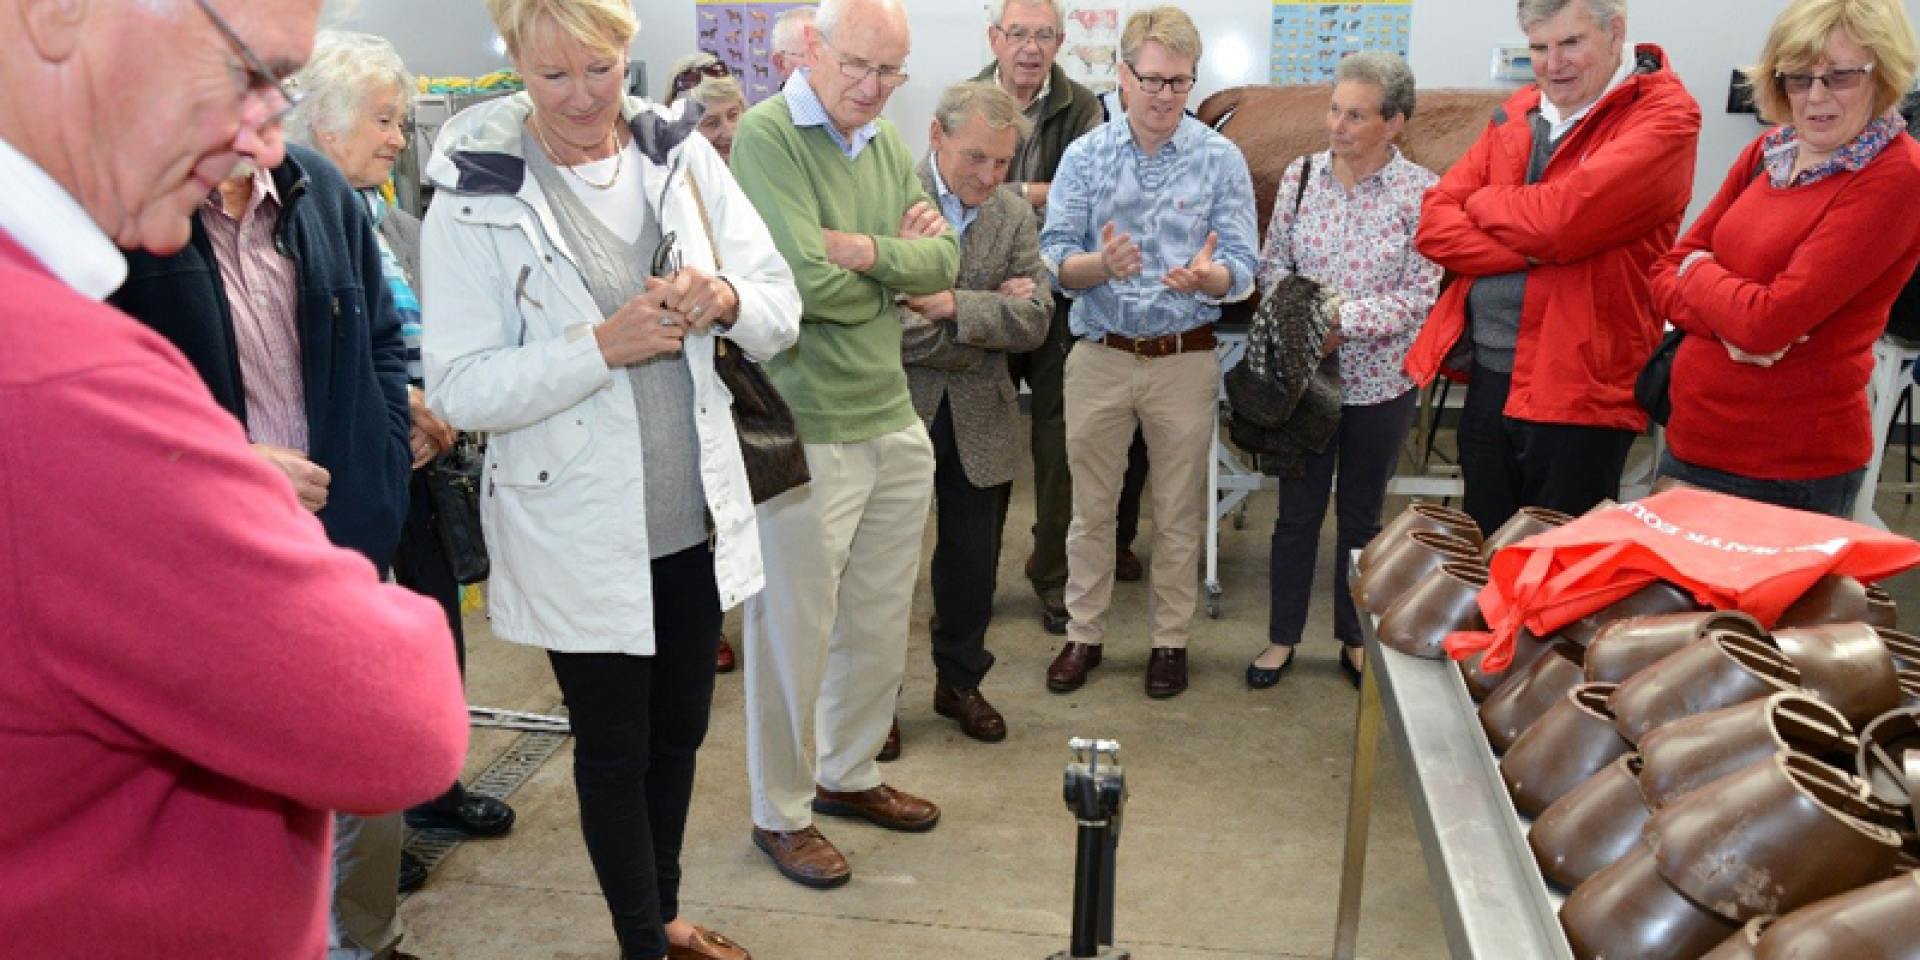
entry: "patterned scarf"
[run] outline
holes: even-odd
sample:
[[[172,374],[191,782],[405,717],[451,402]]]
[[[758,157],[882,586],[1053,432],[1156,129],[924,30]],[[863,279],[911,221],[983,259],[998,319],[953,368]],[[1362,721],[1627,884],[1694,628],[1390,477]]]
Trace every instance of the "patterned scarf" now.
[[[383,277],[387,284],[396,312],[399,316],[406,353],[406,368],[409,381],[417,386],[424,386],[424,371],[422,357],[422,336],[421,309],[414,291],[398,258],[394,255],[386,238],[378,229],[388,210],[386,203],[377,190],[363,191],[371,213],[379,246]]]

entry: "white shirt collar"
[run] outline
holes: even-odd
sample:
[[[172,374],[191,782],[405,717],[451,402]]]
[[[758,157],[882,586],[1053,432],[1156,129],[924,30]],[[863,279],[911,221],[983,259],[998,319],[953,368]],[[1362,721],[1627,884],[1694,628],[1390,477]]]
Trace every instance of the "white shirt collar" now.
[[[1029,100],[1019,105],[1023,112],[1032,108],[1033,104],[1039,102],[1044,102],[1051,90],[1051,68],[1049,68],[1041,86]],[[1004,89],[1008,89],[1004,79],[1001,67],[996,60],[995,82]]]
[[[107,235],[65,188],[4,139],[0,137],[0,181],[9,184],[0,194],[0,227],[51,272],[76,291],[98,302],[120,287],[127,275],[126,260]]]
[[[1607,86],[1594,101],[1563,119],[1558,108],[1547,99],[1543,91],[1539,108],[1542,116],[1549,124],[1549,139],[1557,141],[1583,118],[1612,91],[1622,85],[1634,73],[1637,63],[1633,44],[1627,43],[1623,47],[1621,64]]]

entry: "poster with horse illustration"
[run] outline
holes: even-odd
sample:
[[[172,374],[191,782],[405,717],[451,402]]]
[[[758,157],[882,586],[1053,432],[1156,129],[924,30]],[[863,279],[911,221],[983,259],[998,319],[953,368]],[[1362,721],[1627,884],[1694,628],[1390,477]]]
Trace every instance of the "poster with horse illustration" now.
[[[750,106],[778,92],[778,79],[772,63],[772,27],[777,18],[789,10],[800,7],[815,8],[819,3],[788,0],[695,0],[696,10],[697,48],[713,55],[725,63],[740,81]]]
[[[1274,0],[1271,82],[1275,84],[1312,84],[1332,82],[1339,59],[1362,50],[1380,50],[1408,57],[1412,0],[1362,0],[1340,3],[1299,0]]]

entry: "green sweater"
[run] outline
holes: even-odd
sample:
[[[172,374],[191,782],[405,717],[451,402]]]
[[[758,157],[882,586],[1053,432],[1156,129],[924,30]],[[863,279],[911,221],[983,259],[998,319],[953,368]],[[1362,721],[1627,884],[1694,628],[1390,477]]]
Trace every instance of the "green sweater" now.
[[[794,412],[803,443],[855,443],[907,428],[918,422],[901,359],[901,331],[894,303],[894,293],[921,295],[952,289],[958,266],[958,245],[951,231],[938,238],[907,241],[897,237],[904,212],[916,202],[935,203],[926,195],[907,149],[887,120],[877,120],[880,131],[851,162],[823,128],[797,128],[783,93],[760,102],[742,118],[731,154],[731,170],[770,230],[775,245],[791,267],[802,299],[802,329],[797,345],[768,362],[766,370]],[[876,249],[876,264],[864,275],[838,267],[827,261],[822,228],[873,236]]]

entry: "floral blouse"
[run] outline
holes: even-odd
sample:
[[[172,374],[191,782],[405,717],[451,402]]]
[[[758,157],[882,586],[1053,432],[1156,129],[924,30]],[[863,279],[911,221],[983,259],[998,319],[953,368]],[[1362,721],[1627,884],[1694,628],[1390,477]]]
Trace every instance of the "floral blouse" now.
[[[1346,295],[1340,311],[1340,367],[1345,405],[1370,405],[1393,399],[1415,386],[1403,369],[1404,359],[1437,296],[1443,270],[1413,249],[1424,192],[1439,180],[1436,174],[1405,159],[1396,148],[1386,167],[1359,182],[1350,194],[1332,173],[1329,150],[1312,155],[1312,173],[1295,220],[1294,199],[1299,190],[1302,161],[1296,160],[1282,176],[1262,252],[1259,277],[1264,288],[1296,271],[1330,284]]]

